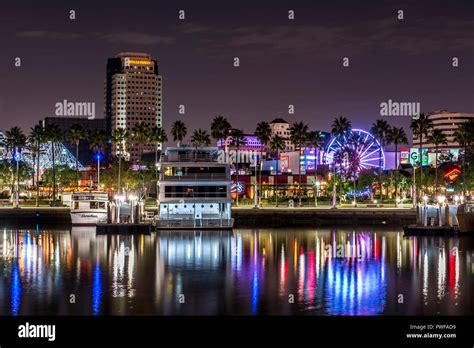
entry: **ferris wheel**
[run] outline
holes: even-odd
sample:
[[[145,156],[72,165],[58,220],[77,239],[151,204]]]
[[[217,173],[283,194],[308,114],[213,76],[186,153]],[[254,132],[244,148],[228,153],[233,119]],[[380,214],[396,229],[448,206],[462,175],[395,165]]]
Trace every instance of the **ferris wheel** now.
[[[333,137],[326,148],[324,153],[323,162],[326,164],[332,164],[339,153],[345,149],[349,149],[354,151],[357,154],[358,160],[357,166],[359,171],[365,169],[383,170],[385,167],[385,156],[384,151],[378,140],[370,133],[360,129],[352,129],[348,135],[341,138]],[[343,167],[348,165],[347,160],[339,162]]]

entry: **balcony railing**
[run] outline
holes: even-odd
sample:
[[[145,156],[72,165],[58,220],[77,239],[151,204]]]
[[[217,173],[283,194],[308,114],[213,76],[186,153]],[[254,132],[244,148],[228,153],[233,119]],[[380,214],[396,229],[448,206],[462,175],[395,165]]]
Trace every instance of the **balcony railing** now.
[[[202,154],[186,153],[184,154],[183,154],[162,155],[162,162],[217,162],[218,158],[218,154],[206,154],[208,153]]]
[[[225,173],[218,173],[200,174],[194,173],[196,174],[188,174],[180,176],[174,176],[162,175],[160,179],[160,180],[165,181],[187,181],[208,180],[212,181],[217,180],[230,180],[230,176],[229,178]]]
[[[164,194],[164,198],[226,198],[227,196],[227,192],[176,192],[170,193],[165,192]]]

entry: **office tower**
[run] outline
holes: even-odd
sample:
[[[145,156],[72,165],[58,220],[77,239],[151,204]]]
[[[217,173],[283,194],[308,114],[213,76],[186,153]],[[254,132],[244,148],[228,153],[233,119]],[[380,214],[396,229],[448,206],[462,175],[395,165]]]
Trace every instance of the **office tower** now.
[[[105,115],[107,122],[107,132],[111,136],[117,128],[125,128],[131,136],[134,125],[143,122],[150,128],[154,126],[162,127],[162,78],[159,74],[157,61],[152,59],[149,54],[127,52],[118,54],[115,58],[108,59],[105,89]],[[141,154],[155,151],[154,144],[139,144],[136,138],[131,138],[127,143],[125,155],[126,159],[134,162],[139,161]],[[109,146],[112,155],[117,155],[117,149]]]

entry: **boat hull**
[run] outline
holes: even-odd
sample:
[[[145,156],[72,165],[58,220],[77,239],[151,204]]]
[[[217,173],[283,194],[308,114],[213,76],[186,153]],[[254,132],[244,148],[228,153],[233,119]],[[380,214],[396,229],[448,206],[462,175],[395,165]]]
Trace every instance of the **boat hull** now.
[[[71,212],[71,221],[73,225],[96,225],[100,223],[107,223],[108,217],[108,216],[107,212]]]
[[[161,230],[159,229],[169,230],[167,229],[183,230],[187,229],[194,230],[222,230],[233,229],[234,223],[234,219],[233,218],[229,219],[222,219],[224,220],[216,219],[185,220],[171,219],[160,219],[155,222],[155,228]]]
[[[470,233],[474,232],[474,213],[472,212],[458,212],[456,216],[458,221],[459,227],[459,233]]]

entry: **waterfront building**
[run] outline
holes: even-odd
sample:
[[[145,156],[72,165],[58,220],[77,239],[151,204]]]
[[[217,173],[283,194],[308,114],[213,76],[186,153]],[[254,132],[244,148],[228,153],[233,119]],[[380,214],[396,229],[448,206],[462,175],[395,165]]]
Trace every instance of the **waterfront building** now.
[[[285,150],[286,150],[290,151],[295,149],[295,145],[291,142],[290,137],[290,124],[285,120],[281,118],[277,118],[275,119],[269,123],[272,133],[272,137],[276,135],[280,136],[284,138],[285,144]]]
[[[433,123],[433,129],[439,129],[446,135],[448,143],[439,147],[443,149],[448,149],[459,148],[459,144],[454,140],[454,134],[458,128],[460,124],[466,122],[471,119],[474,120],[474,113],[456,112],[451,112],[447,110],[442,110],[428,113],[428,117]],[[428,142],[428,140],[425,136],[423,139],[422,147],[428,149],[433,148],[436,146]],[[413,145],[416,149],[420,144],[418,137],[413,137]]]
[[[159,164],[160,173],[159,182],[159,219],[158,223],[159,227],[177,228],[182,227],[231,227],[233,223],[231,216],[231,186],[230,165],[224,161],[219,161],[218,148],[214,147],[198,148],[172,148],[168,147],[165,151]]]
[[[162,127],[162,78],[159,72],[157,61],[152,59],[150,55],[145,53],[135,53],[127,52],[118,54],[115,58],[108,59],[105,87],[105,116],[107,123],[107,131],[109,135],[113,134],[114,130],[118,128],[125,128],[130,134],[136,124],[143,122],[150,128],[154,126]],[[139,144],[132,139],[128,144],[125,158],[132,161],[140,161],[140,147],[144,153],[156,151],[152,144]],[[118,149],[112,149],[112,154],[116,155]]]
[[[256,151],[258,152],[263,151],[265,154],[265,148],[258,138],[258,137],[252,134],[244,134],[245,141],[245,145],[240,147],[239,151]],[[230,135],[224,140],[217,140],[217,147],[225,151],[225,152],[229,152],[232,148],[232,136]]]

